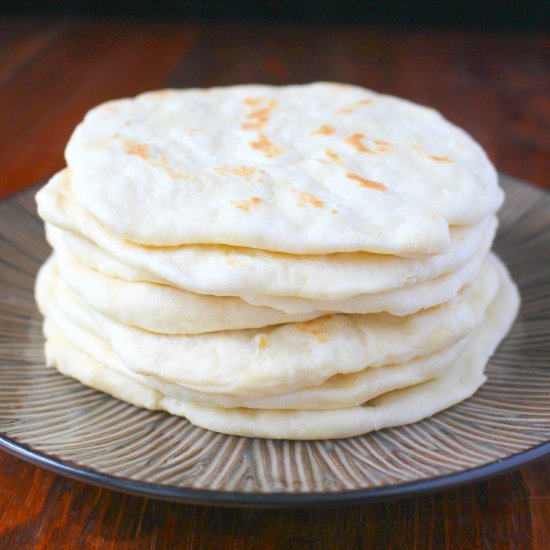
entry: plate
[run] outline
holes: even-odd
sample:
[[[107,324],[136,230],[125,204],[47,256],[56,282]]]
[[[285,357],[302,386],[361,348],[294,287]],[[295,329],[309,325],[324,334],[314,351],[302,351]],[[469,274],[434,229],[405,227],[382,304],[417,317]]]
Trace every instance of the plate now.
[[[488,380],[473,397],[422,422],[349,439],[310,442],[262,440],[223,435],[192,426],[187,420],[162,413],[138,409],[62,376],[44,364],[41,320],[33,301],[33,284],[37,269],[50,252],[43,238],[43,227],[35,212],[33,189],[0,204],[0,447],[26,460],[65,475],[116,490],[175,501],[224,505],[290,506],[356,502],[415,494],[478,480],[513,468],[550,452],[550,263],[548,259],[550,240],[550,194],[507,176],[500,176],[508,197],[500,214],[501,226],[495,246],[521,288],[523,304],[515,325],[487,367]]]

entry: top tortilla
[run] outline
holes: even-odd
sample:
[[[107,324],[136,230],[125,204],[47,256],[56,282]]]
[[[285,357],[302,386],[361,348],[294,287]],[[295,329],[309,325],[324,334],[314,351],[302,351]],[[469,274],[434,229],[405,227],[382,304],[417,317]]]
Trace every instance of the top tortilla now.
[[[422,257],[446,252],[450,246],[449,225],[472,225],[497,210],[503,199],[495,170],[478,144],[435,111],[402,100],[352,86],[318,83],[309,85],[278,87],[253,85],[197,90],[151,92],[129,99],[108,102],[90,111],[71,137],[66,153],[75,199],[114,234],[126,240],[147,245],[221,244],[297,254],[318,254],[362,251],[410,257]]]

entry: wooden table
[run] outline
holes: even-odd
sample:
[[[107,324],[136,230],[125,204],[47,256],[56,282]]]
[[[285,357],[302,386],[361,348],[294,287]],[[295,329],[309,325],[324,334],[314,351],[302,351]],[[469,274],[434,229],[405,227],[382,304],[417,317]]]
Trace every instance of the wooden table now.
[[[207,86],[255,81],[278,84],[326,80],[351,82],[434,106],[480,141],[499,169],[541,185],[550,185],[550,34],[536,32],[433,30],[351,27],[315,27],[283,25],[158,23],[0,18],[0,196],[5,197],[49,176],[63,165],[62,151],[72,129],[90,107],[102,101],[161,87]],[[298,510],[238,510],[179,505],[114,493],[57,476],[0,452],[0,549],[123,548],[198,548],[202,549],[293,548],[453,548],[462,549],[487,548],[550,549],[550,458],[505,475],[467,487],[400,501],[345,508]]]

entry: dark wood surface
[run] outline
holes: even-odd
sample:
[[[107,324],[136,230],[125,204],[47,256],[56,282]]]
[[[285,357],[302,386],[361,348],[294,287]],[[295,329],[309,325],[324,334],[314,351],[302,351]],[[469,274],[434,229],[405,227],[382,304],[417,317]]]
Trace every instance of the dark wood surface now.
[[[5,197],[48,177],[63,165],[63,149],[73,127],[90,107],[104,100],[162,87],[206,86],[256,81],[277,84],[327,80],[351,82],[434,106],[480,141],[500,170],[550,188],[550,33],[536,32],[435,30],[356,27],[160,23],[0,18],[0,197]],[[0,549],[117,548],[198,548],[202,549],[295,548],[467,549],[484,548],[550,549],[550,458],[493,479],[461,488],[405,500],[345,508],[294,510],[239,510],[180,505],[118,494],[59,477],[0,451]]]

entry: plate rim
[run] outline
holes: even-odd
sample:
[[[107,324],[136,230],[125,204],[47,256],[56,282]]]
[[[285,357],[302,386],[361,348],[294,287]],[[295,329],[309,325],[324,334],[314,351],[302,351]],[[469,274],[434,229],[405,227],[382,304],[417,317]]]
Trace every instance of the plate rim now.
[[[323,492],[304,492],[300,493],[278,492],[267,493],[236,491],[223,491],[199,488],[181,487],[137,480],[121,476],[115,476],[35,448],[0,431],[0,449],[27,462],[68,478],[102,488],[136,496],[186,504],[216,506],[270,508],[308,507],[361,504],[415,496],[450,489],[485,480],[510,471],[550,455],[550,440],[500,459],[472,468],[460,471],[403,483],[366,488]],[[517,184],[529,186],[541,192],[550,194],[550,190],[499,170],[499,175]],[[43,180],[0,200],[0,204],[14,200],[27,193],[34,193],[48,180]]]
[[[15,456],[35,465],[77,481],[85,482],[95,486],[136,496],[194,505],[271,508],[327,506],[333,505],[360,504],[415,496],[458,487],[494,477],[550,455],[550,440],[504,458],[462,471],[405,483],[360,489],[329,492],[308,492],[298,493],[278,492],[266,493],[235,491],[225,491],[173,486],[135,480],[121,476],[113,476],[36,449],[0,432],[0,448]]]

